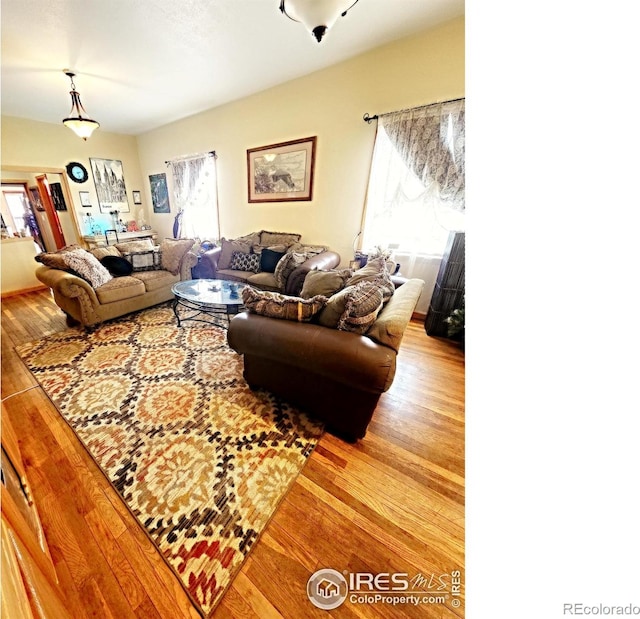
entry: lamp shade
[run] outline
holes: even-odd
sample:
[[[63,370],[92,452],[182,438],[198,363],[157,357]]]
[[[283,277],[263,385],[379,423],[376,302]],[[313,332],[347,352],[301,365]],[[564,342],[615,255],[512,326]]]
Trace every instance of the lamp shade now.
[[[71,129],[80,137],[86,141],[91,135],[95,129],[99,128],[100,124],[96,121],[82,115],[82,112],[86,113],[80,99],[80,95],[75,89],[73,81],[74,74],[65,70],[65,74],[70,78],[72,90],[70,92],[72,103],[70,115],[62,120],[63,124]]]
[[[319,43],[324,35],[334,24],[339,16],[344,16],[350,8],[356,4],[358,0],[314,0],[281,0],[280,10],[291,19],[301,23],[311,32]]]

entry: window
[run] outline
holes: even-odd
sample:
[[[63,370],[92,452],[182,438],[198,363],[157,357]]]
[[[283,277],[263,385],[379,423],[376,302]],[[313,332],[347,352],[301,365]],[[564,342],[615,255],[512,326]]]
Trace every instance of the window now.
[[[396,255],[442,256],[450,231],[462,229],[464,209],[464,101],[455,101],[387,114],[379,117],[368,190],[363,235],[363,251],[378,246],[394,248]]]
[[[178,210],[174,227],[174,237],[213,241],[219,239],[219,222],[217,192],[217,174],[215,152],[195,157],[175,160],[170,162],[173,171],[174,189],[174,194]]]

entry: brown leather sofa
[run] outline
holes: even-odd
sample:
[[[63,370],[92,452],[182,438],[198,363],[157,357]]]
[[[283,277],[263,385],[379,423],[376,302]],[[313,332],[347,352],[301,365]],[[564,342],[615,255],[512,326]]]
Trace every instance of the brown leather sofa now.
[[[300,242],[300,235],[293,233],[271,232],[263,230],[235,239],[221,239],[221,246],[203,253],[198,266],[199,277],[228,280],[248,284],[258,289],[278,292],[294,296],[299,295],[308,272],[312,270],[327,270],[337,268],[341,260],[340,255],[324,246],[306,245]],[[235,270],[226,265],[222,265],[221,262],[228,262],[229,254],[225,255],[225,245],[237,243],[239,248],[244,246],[243,252],[259,253],[265,249],[279,248],[282,253],[301,252],[308,253],[309,258],[289,273],[283,286],[279,285],[273,271],[261,271],[256,273],[251,271]]]
[[[227,335],[229,346],[244,356],[244,378],[252,388],[264,388],[325,422],[328,430],[349,441],[354,441],[364,436],[381,394],[389,389],[395,376],[397,354],[404,333],[420,296],[424,282],[418,279],[411,279],[398,288],[365,335],[325,327],[318,324],[276,319],[246,312],[241,313],[232,319]]]

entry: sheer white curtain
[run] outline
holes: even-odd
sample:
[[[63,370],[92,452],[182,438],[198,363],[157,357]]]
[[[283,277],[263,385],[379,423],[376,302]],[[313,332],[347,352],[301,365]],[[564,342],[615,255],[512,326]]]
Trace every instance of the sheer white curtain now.
[[[174,237],[179,238],[193,238],[202,241],[207,240],[211,241],[219,239],[219,223],[217,193],[217,181],[216,158],[214,154],[208,153],[190,158],[179,159],[169,162],[173,173],[174,196],[178,212],[174,229]]]
[[[377,246],[392,249],[395,261],[401,264],[400,273],[406,277],[418,277],[426,283],[417,311],[426,312],[450,230],[464,230],[465,190],[465,122],[464,99],[410,109],[379,116],[366,203],[362,240],[362,249],[364,253]]]

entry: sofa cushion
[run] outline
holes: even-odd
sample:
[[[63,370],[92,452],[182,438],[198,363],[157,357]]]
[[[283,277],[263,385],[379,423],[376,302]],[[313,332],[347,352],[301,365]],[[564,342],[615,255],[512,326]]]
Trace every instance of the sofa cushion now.
[[[160,251],[162,252],[161,263],[162,268],[175,275],[179,274],[181,261],[188,251],[194,246],[194,239],[176,239],[166,238],[161,242]]]
[[[115,278],[95,289],[96,294],[100,303],[104,304],[116,302],[145,294],[145,288],[144,283],[133,277],[129,276]]]
[[[236,270],[247,271],[257,273],[260,268],[260,255],[235,251],[232,255],[230,266],[230,270]]]
[[[301,234],[291,233],[276,232],[261,230],[259,244],[265,246],[269,246],[283,244],[289,246],[300,241]]]
[[[150,292],[171,285],[180,281],[180,275],[175,275],[165,270],[152,270],[148,271],[134,272],[132,277],[144,283],[145,291]]]
[[[383,306],[383,291],[376,283],[364,281],[350,288],[350,292],[346,295],[346,300],[345,307],[337,326],[338,329],[362,334],[366,333],[376,320],[377,316]]]
[[[115,246],[122,254],[138,252],[145,251],[153,249],[154,245],[152,239],[148,238],[134,241],[120,243],[116,243]]]
[[[251,272],[247,272],[229,269],[224,269],[222,270],[218,269],[216,273],[217,278],[219,279],[232,281],[245,282],[247,281],[249,277],[257,275]]]
[[[274,273],[277,265],[280,260],[286,253],[286,247],[282,246],[261,247],[259,252],[256,252],[256,248],[254,246],[253,251],[260,254],[260,271],[271,273]],[[273,247],[283,247],[282,251]]]
[[[275,290],[279,290],[275,277],[274,273],[264,272],[260,272],[255,274],[250,274],[247,278],[248,283],[261,289]]]
[[[265,291],[259,291],[249,285],[242,290],[243,303],[249,311],[272,318],[291,320],[302,322],[307,322],[324,307],[327,301],[327,297],[319,296],[308,299],[288,296],[277,292]]]
[[[225,270],[230,268],[232,257],[234,252],[250,253],[251,249],[251,244],[237,240],[228,240],[222,237],[221,242],[221,249],[218,261],[217,268],[220,270]]]
[[[83,249],[74,249],[74,250],[62,253],[61,256],[63,261],[67,266],[89,282],[93,288],[97,288],[110,281],[113,277],[109,272],[98,260],[94,255]]]
[[[289,276],[295,269],[303,264],[307,259],[307,255],[294,252],[287,253],[280,259],[275,268],[274,273],[277,284],[280,289],[284,289]]]
[[[328,302],[319,314],[317,319],[318,323],[326,327],[336,329],[345,310],[346,304],[353,287],[345,287],[329,297]]]
[[[97,247],[90,250],[90,253],[96,257],[100,262],[106,256],[121,257],[122,255],[116,246],[107,246],[103,247]]]
[[[325,251],[329,251],[329,247],[324,245],[311,245],[300,243],[299,242],[292,245],[289,249],[291,251],[295,251],[301,253],[306,253],[310,255],[316,255]]]
[[[133,265],[127,260],[120,256],[110,255],[106,255],[99,260],[112,276],[117,277],[130,275],[133,271]]]
[[[319,295],[330,297],[338,291],[345,287],[345,283],[352,273],[351,269],[344,269],[340,270],[326,270],[328,271],[315,270],[311,271],[306,275],[300,296],[303,298],[308,298]]]

